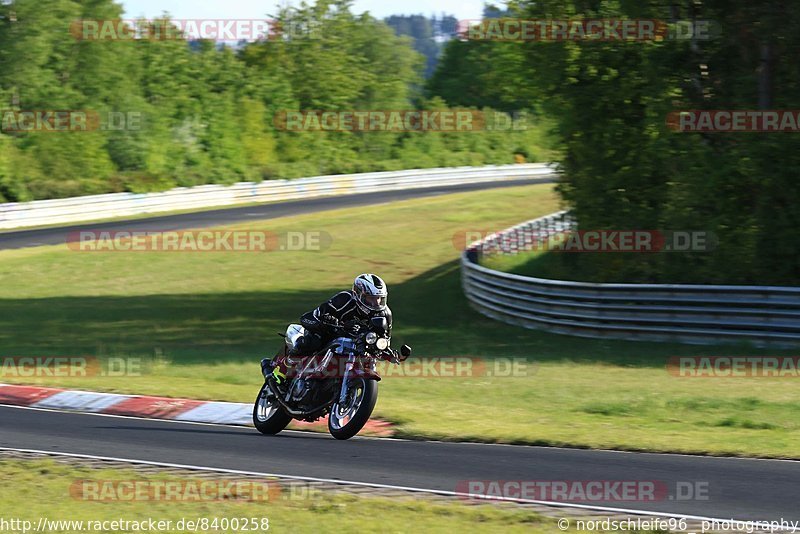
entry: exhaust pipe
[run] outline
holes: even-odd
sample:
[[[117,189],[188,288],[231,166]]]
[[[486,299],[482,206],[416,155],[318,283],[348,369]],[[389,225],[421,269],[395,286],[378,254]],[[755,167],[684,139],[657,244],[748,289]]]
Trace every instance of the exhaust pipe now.
[[[270,391],[277,400],[283,409],[291,416],[297,418],[301,418],[306,417],[311,414],[322,410],[328,407],[332,404],[332,401],[322,405],[319,407],[309,411],[295,410],[288,406],[285,401],[281,397],[281,393],[280,393],[272,380],[268,379],[267,378],[266,383]]]

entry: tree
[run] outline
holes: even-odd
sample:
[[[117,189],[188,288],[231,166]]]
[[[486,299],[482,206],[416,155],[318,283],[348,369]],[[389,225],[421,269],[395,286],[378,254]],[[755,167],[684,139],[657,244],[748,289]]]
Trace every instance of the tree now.
[[[531,78],[543,95],[549,115],[557,120],[559,136],[564,147],[562,195],[572,207],[583,229],[691,229],[715,232],[721,241],[714,253],[643,255],[596,255],[590,260],[598,280],[616,280],[767,283],[794,283],[800,276],[800,244],[792,237],[800,221],[800,186],[793,171],[799,140],[790,134],[727,134],[675,133],[667,129],[664,122],[669,112],[684,109],[753,109],[766,106],[778,109],[797,109],[800,97],[798,73],[794,67],[800,39],[792,29],[800,17],[800,6],[759,1],[732,1],[674,2],[668,7],[661,2],[564,2],[549,1],[521,2],[526,18],[633,18],[716,21],[722,31],[709,39],[665,40],[658,42],[601,42],[529,43],[525,48],[529,64],[537,64],[537,76]],[[575,257],[562,260],[574,263],[588,260]]]

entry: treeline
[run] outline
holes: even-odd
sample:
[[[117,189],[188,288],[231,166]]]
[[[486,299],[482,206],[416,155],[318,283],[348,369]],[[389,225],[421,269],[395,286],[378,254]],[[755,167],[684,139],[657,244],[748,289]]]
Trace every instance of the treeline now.
[[[550,259],[557,264],[551,271],[567,277],[574,273],[599,281],[783,284],[800,283],[800,172],[800,134],[787,132],[757,133],[678,133],[667,127],[668,114],[682,110],[795,110],[800,109],[800,33],[800,3],[763,0],[732,0],[628,1],[539,0],[519,2],[516,16],[531,19],[647,19],[708,22],[709,34],[683,39],[585,42],[449,42],[428,90],[444,98],[450,105],[491,106],[501,110],[540,104],[544,113],[556,121],[564,179],[559,189],[584,229],[692,230],[713,232],[721,242],[712,252],[641,254],[562,254]]]
[[[387,24],[395,30],[397,34],[411,37],[414,49],[425,57],[425,64],[424,75],[427,80],[436,72],[444,47],[453,39],[458,39],[470,21],[460,20],[453,16],[442,13],[440,16],[427,17],[423,15],[394,15],[383,19]],[[485,4],[482,14],[482,19],[498,18],[514,15],[510,10],[499,8],[491,4]]]
[[[409,36],[412,40],[413,48],[425,57],[424,77],[429,78],[434,72],[445,43],[457,36],[459,22],[455,17],[443,14],[439,17],[434,16],[429,18],[423,15],[393,15],[383,20],[399,35]]]
[[[410,38],[397,35],[385,22],[354,13],[348,0],[321,0],[297,9],[283,9],[275,16],[285,28],[315,28],[312,37],[291,32],[268,40],[223,47],[214,42],[177,39],[99,40],[77,39],[71,26],[76,19],[110,20],[123,18],[122,7],[111,0],[16,0],[0,3],[0,110],[91,110],[103,117],[135,115],[141,123],[120,128],[81,132],[5,132],[0,134],[0,201],[23,201],[119,191],[157,191],[179,186],[395,169],[504,163],[538,159],[541,133],[538,129],[468,133],[370,132],[286,132],[275,127],[274,116],[288,110],[371,110],[444,109],[444,101],[423,92],[425,58],[414,50]],[[159,28],[169,21],[154,21]]]

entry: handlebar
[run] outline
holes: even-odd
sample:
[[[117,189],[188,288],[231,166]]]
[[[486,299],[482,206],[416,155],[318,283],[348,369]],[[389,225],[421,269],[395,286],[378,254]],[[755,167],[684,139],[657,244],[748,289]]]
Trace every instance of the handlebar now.
[[[369,325],[365,322],[354,319],[345,323],[341,323],[331,316],[325,316],[320,320],[323,324],[336,329],[350,337],[354,337],[370,331]],[[410,355],[410,347],[408,355],[403,354],[404,351],[398,351],[394,349],[388,348],[377,353],[376,356],[396,364],[399,364],[406,361]],[[408,348],[404,345],[403,349]]]

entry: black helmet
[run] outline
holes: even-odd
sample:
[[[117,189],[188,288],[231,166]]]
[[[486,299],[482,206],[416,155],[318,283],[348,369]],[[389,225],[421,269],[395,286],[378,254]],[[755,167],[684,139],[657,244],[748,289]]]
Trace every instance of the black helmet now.
[[[388,289],[384,281],[376,275],[372,274],[361,274],[355,280],[353,290],[356,300],[360,308],[366,313],[382,311],[386,309],[388,297]]]

